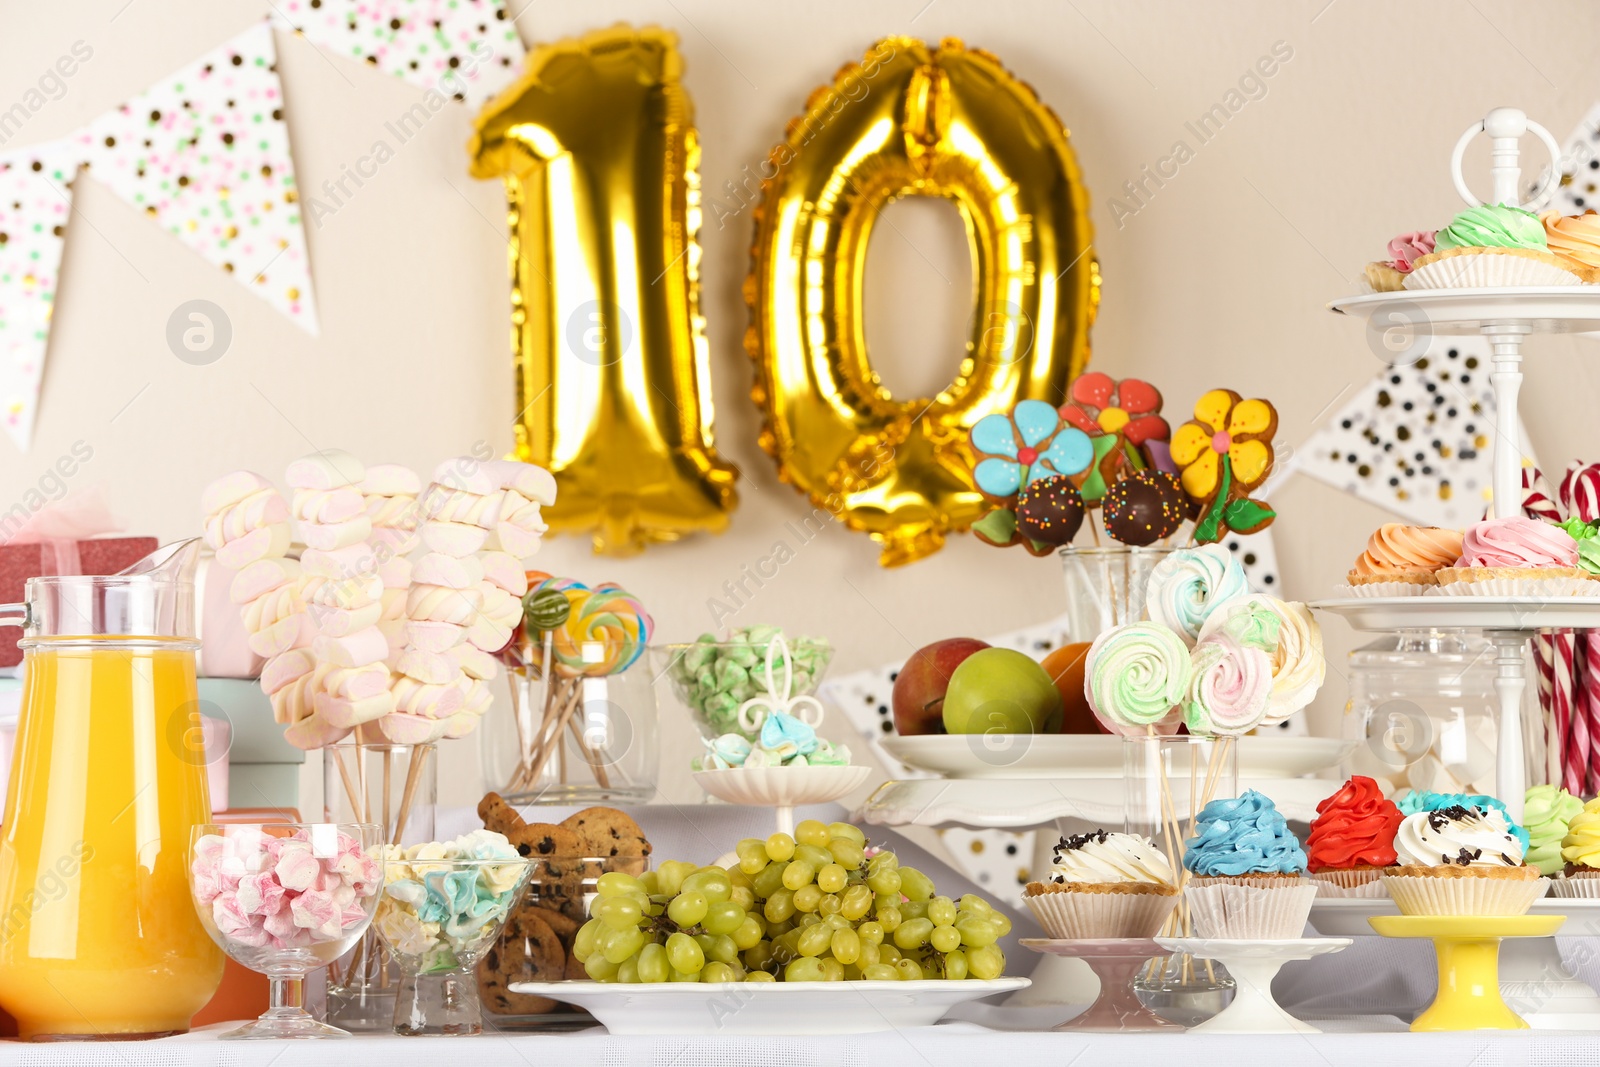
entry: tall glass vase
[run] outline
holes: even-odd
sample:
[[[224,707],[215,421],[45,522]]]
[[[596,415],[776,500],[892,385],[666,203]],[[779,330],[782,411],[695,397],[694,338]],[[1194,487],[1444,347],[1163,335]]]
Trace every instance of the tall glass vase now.
[[[1132,736],[1124,739],[1125,824],[1128,832],[1148,837],[1167,858],[1182,885],[1184,841],[1195,834],[1195,816],[1211,800],[1238,796],[1237,741],[1232,738],[1214,739],[1186,736]],[[1233,981],[1218,963],[1181,954],[1153,960],[1136,977],[1134,987],[1148,1006],[1170,1020],[1190,1027],[1218,1013],[1232,997]],[[1164,933],[1172,937],[1192,934],[1186,905],[1181,899]]]
[[[1153,567],[1176,549],[1160,546],[1136,547],[1119,545],[1111,547],[1065,547],[1061,551],[1068,602],[1068,639],[1073,642],[1091,642],[1102,632],[1118,625],[1138,621],[1144,616],[1146,589]]]
[[[434,840],[438,757],[434,744],[406,745],[383,743],[356,743],[349,740],[323,749],[325,818],[330,822],[365,822],[381,826],[381,843],[408,845]],[[370,928],[349,952],[328,969],[327,1021],[349,1031],[389,1031],[393,1024],[396,994],[402,974],[375,930]]]

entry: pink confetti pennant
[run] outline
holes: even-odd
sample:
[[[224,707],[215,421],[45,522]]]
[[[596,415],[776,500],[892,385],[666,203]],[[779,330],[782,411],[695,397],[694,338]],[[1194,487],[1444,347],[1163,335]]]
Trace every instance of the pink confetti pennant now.
[[[75,170],[61,141],[0,155],[0,408],[7,432],[20,450],[28,450],[36,421],[65,234],[71,209],[71,185]]]
[[[74,150],[89,165],[93,178],[159,223],[162,227],[310,333],[318,332],[296,179],[291,157],[271,26],[264,21],[208,53],[97,119],[73,138]]]

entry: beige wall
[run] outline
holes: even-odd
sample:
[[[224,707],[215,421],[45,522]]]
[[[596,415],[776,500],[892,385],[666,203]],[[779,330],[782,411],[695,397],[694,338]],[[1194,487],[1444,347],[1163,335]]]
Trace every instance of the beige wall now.
[[[525,42],[543,41],[624,20],[665,24],[678,30],[703,136],[707,190],[761,159],[810,90],[879,35],[958,36],[997,53],[1067,121],[1091,191],[1106,286],[1095,342],[1097,368],[1156,380],[1179,409],[1203,389],[1224,384],[1278,403],[1281,441],[1298,442],[1341,391],[1364,382],[1378,368],[1357,327],[1322,310],[1395,232],[1440,224],[1457,205],[1445,167],[1459,131],[1492,105],[1518,104],[1563,137],[1600,93],[1600,9],[1581,3],[1054,3],[1047,0],[815,0],[802,4],[694,0],[512,3]],[[91,181],[79,183],[35,447],[24,456],[0,440],[0,502],[15,501],[77,439],[96,451],[74,483],[104,480],[132,529],[171,539],[196,532],[198,491],[209,478],[240,465],[274,473],[315,445],[426,467],[482,438],[508,448],[512,410],[502,203],[499,186],[465,177],[468,113],[454,108],[434,120],[345,207],[308,234],[323,335],[311,339]],[[933,638],[1004,630],[1058,614],[1064,598],[1053,564],[961,540],[927,562],[882,572],[865,537],[833,529],[806,546],[740,617],[833,637],[841,672],[900,658]],[[707,225],[704,280],[721,451],[744,471],[731,531],[623,561],[597,560],[572,539],[547,544],[542,566],[626,584],[654,607],[662,636],[681,640],[710,627],[706,597],[770,547],[782,523],[806,510],[756,447],[740,290],[749,239],[746,215],[723,229]],[[0,103],[16,100],[47,64],[81,38],[95,55],[13,144],[60,136],[251,23],[267,6],[260,0],[88,0],[0,3]],[[872,251],[873,354],[892,386],[936,388],[960,358],[968,270],[952,215],[927,204],[896,206]],[[314,189],[362,153],[419,91],[280,35],[289,125],[302,187]],[[1383,513],[1302,478],[1281,491],[1278,545],[1288,592],[1310,598],[1338,578]],[[1535,446],[1553,467],[1589,449],[1597,355],[1590,341],[1535,339],[1523,406]],[[1280,40],[1294,50],[1266,87],[1135,216],[1114,223],[1108,200]],[[207,368],[180,363],[163,342],[168,313],[193,297],[221,303],[235,324],[232,350]],[[446,760],[445,801],[468,802],[476,793],[476,745],[458,741]],[[697,797],[681,768],[691,746],[683,736],[667,748],[674,799]],[[1335,728],[1344,682],[1332,672],[1315,723]],[[1335,622],[1328,640],[1336,669],[1353,642]]]

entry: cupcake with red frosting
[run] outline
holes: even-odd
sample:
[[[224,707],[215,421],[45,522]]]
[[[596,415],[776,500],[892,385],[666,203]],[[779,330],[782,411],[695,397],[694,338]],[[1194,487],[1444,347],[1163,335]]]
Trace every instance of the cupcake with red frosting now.
[[[1582,594],[1595,589],[1587,572],[1580,567],[1577,541],[1563,527],[1519,516],[1484,520],[1470,527],[1463,536],[1462,554],[1453,566],[1437,571],[1438,592],[1447,595],[1538,596],[1565,596]]]
[[[1396,865],[1395,837],[1404,816],[1393,802],[1386,798],[1373,778],[1354,775],[1334,794],[1320,802],[1307,840],[1308,868],[1322,896],[1349,897],[1381,897],[1386,895],[1380,876],[1382,868]]]

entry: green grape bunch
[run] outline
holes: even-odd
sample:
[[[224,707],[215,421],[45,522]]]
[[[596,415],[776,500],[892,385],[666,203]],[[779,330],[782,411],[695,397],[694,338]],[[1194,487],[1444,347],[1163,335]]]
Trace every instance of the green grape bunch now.
[[[998,942],[1010,932],[1011,920],[980,897],[968,894],[957,901],[937,894],[931,878],[915,868],[901,866],[893,851],[876,851],[869,858],[865,834],[853,824],[804,820],[789,834],[740,840],[735,850],[737,864],[726,868],[670,860],[638,877],[612,871],[600,876],[588,920],[577,933],[572,952],[592,980],[617,983],[996,979],[1003,974],[1006,960]]]

